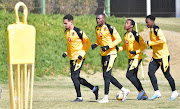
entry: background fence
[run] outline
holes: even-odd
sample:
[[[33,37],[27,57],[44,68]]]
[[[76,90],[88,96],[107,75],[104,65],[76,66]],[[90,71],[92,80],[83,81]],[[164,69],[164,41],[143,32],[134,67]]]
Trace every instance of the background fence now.
[[[90,14],[94,14],[103,13],[106,7],[105,6],[105,0],[45,0],[45,7],[46,13],[50,13],[57,14],[61,13],[62,14],[71,14],[75,15]],[[124,17],[122,16],[129,17],[142,17],[146,16],[146,0],[110,0],[110,14],[119,17]],[[152,14],[159,17],[175,17],[176,15],[175,10],[176,12],[176,6],[175,2],[178,0],[151,0],[151,14]],[[41,13],[41,0],[0,0],[1,5],[0,8],[1,10],[3,7],[7,9],[6,10],[10,11],[10,12],[14,10],[14,6],[18,1],[22,1],[28,6],[29,12],[34,13]]]

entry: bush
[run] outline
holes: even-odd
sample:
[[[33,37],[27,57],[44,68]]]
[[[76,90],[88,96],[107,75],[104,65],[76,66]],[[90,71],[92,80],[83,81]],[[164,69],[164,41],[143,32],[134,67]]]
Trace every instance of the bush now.
[[[36,30],[36,48],[35,69],[35,76],[41,77],[45,75],[47,76],[50,75],[59,75],[57,74],[69,75],[69,59],[67,58],[62,58],[62,53],[66,51],[67,45],[64,34],[64,30],[65,30],[62,20],[64,15],[59,15],[61,14],[56,15],[50,14],[44,15],[40,14],[34,14],[32,13],[28,15],[28,24],[35,26]],[[0,50],[0,81],[8,82],[7,63],[8,62],[7,53],[8,48],[7,45],[7,28],[9,24],[11,24],[15,23],[15,16],[14,12],[10,13],[6,11],[1,10],[0,13],[0,29],[0,45],[1,43]],[[84,15],[80,16],[74,16],[74,25],[78,27],[84,31],[87,35],[91,41],[91,44],[95,43],[96,39],[95,31],[96,21],[96,16],[94,15]],[[96,71],[100,71],[101,69],[101,60],[100,49],[99,47],[94,50],[90,49],[87,53],[85,62],[82,70],[86,71],[87,73],[87,70],[92,69],[96,74]],[[106,18],[106,22],[114,26],[120,34],[120,35],[123,40],[123,36],[126,31],[124,29],[125,18],[116,18],[114,16]],[[128,64],[127,63],[128,61],[126,51],[118,52],[118,56],[115,63],[114,68],[117,68],[126,69]],[[140,31],[141,29],[142,31],[143,26],[138,26]],[[19,13],[20,18],[22,18],[22,13]],[[120,45],[124,44],[121,41]]]
[[[46,0],[46,11],[47,15],[49,13],[59,14],[57,13],[64,14],[70,14],[77,15],[90,14],[94,14],[96,11],[98,5],[97,0]],[[0,0],[0,3],[8,10],[6,11],[12,12],[14,9],[15,4],[19,1],[21,1],[25,3],[28,8],[29,12],[36,13],[40,13],[41,7],[41,0]]]

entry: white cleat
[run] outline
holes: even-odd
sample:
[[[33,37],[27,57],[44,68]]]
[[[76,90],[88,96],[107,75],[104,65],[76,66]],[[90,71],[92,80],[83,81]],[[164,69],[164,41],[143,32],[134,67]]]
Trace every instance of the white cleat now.
[[[101,99],[103,100],[98,101],[98,103],[108,103],[108,99],[106,98]]]
[[[169,100],[173,101],[177,98],[179,94],[178,95],[177,91],[173,91],[171,96]]]
[[[127,97],[130,92],[129,88],[128,90],[127,88],[123,93],[123,97],[122,101],[124,102],[127,98]]]

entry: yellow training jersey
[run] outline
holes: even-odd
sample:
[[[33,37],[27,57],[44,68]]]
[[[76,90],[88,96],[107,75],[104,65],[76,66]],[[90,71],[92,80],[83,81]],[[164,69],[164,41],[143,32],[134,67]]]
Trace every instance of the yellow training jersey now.
[[[162,31],[158,26],[154,25],[153,28],[150,28],[150,39],[149,44],[148,42],[149,46],[151,46],[153,50],[153,57],[154,59],[158,59],[169,56],[169,53],[168,48],[166,42],[166,40],[163,33],[162,32]]]
[[[70,60],[78,59],[78,56],[81,55],[84,59],[85,57],[85,55],[89,48],[91,44],[89,39],[84,32],[79,29],[80,28],[74,27],[73,30],[66,29],[65,32],[65,36],[67,43],[67,52],[66,50],[67,55],[69,55]]]
[[[133,30],[132,32],[126,32],[124,35],[124,42],[122,47],[119,47],[119,51],[121,51],[126,50],[128,55],[128,59],[142,59],[142,52],[146,47],[146,45],[142,37],[140,35],[139,36],[137,32]],[[130,54],[129,50],[130,51],[136,51],[136,54]]]
[[[100,47],[101,52],[101,56],[105,56],[113,54],[117,54],[117,51],[115,46],[121,42],[121,38],[119,34],[115,28],[116,27],[114,27],[110,25],[105,23],[102,27],[98,26],[97,26],[95,30],[96,30],[96,44],[99,45],[101,46],[99,47],[106,46],[108,45],[109,47],[110,48],[106,51],[104,53]]]

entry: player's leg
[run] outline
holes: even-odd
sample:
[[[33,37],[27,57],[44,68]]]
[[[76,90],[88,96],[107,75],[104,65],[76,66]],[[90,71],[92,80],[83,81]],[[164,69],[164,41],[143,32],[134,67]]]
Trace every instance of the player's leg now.
[[[105,89],[105,94],[104,98],[100,101],[98,102],[101,103],[107,103],[108,101],[108,97],[110,82],[114,85],[120,89],[122,89],[125,95],[124,98],[123,102],[124,100],[125,102],[125,99],[130,91],[124,88],[111,74],[112,70],[113,64],[115,61],[117,55],[111,55],[107,56],[103,56],[102,58],[103,74],[103,75],[105,87],[104,91]]]
[[[134,59],[129,59],[129,66],[127,71],[126,76],[136,88],[139,92],[137,99],[140,100],[141,100],[143,96],[143,100],[147,99],[148,97],[143,89],[142,85],[140,81],[137,76],[138,71],[138,67],[140,63],[142,60],[140,60],[137,67],[131,70],[129,70],[131,66],[132,62],[133,64]]]
[[[175,100],[178,95],[179,95],[176,90],[175,83],[175,82],[170,73],[170,65],[166,67],[168,67],[166,71],[164,70],[163,63],[164,63],[163,61],[161,68],[162,71],[165,77],[168,81],[170,85],[172,92],[172,94],[170,100]],[[168,63],[169,63],[170,57],[169,55],[168,59]]]
[[[78,80],[80,72],[80,69],[75,70],[76,66],[76,64],[77,60],[70,60],[70,64],[71,76],[72,81],[73,81],[77,96],[77,98],[73,101],[71,102],[82,102],[83,100],[81,95],[80,86],[80,81]]]
[[[161,96],[160,92],[158,88],[157,79],[155,75],[155,73],[159,67],[161,65],[157,62],[161,62],[157,60],[159,59],[156,59],[156,60],[152,58],[152,59],[149,65],[149,67],[148,71],[149,69],[148,74],[150,79],[155,92],[155,94],[150,98],[149,99],[151,100],[161,97]]]
[[[108,97],[109,89],[110,81],[110,77],[106,72],[108,60],[109,60],[110,56],[102,56],[102,61],[101,59],[102,63],[103,74],[104,84],[104,94],[105,94],[103,99],[98,102],[100,103],[108,103]]]
[[[78,80],[79,78],[80,84],[81,84],[91,89],[95,95],[95,99],[97,100],[98,99],[98,95],[99,87],[98,86],[94,86],[87,81],[83,78],[79,77]]]
[[[111,73],[112,71],[113,65],[116,59],[117,55],[110,55],[109,62],[108,60],[108,65],[107,66],[109,67],[106,67],[110,69],[107,73],[108,75],[109,73],[110,78],[110,82],[118,88],[123,92],[123,97],[122,101],[125,101],[126,100],[128,95],[130,92],[130,90],[129,89],[125,89],[118,81],[115,77],[113,77]],[[107,70],[109,69],[105,69]]]
[[[94,86],[91,84],[86,80],[84,78],[78,77],[78,79],[80,83],[81,84],[91,89],[95,95],[96,101],[98,99],[98,95],[99,87],[98,86]],[[85,60],[85,59],[81,60],[78,60],[78,61],[77,63],[76,61],[76,65],[80,66],[78,70],[76,70],[80,73],[82,67]],[[78,62],[81,61],[83,62]]]

